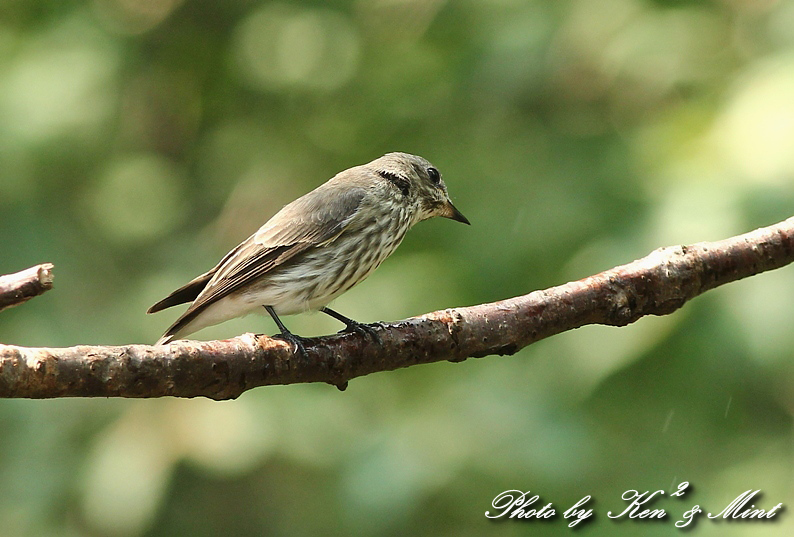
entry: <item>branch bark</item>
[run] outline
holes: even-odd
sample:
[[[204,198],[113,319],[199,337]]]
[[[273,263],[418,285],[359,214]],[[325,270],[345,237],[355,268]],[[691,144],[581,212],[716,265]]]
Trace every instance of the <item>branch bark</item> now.
[[[53,265],[49,263],[45,263],[10,275],[0,276],[0,311],[10,307],[18,305],[53,288],[53,275],[52,273]]]
[[[381,342],[359,334],[340,334],[313,339],[306,347],[307,355],[303,357],[285,342],[262,335],[246,334],[229,340],[205,342],[177,341],[165,346],[132,345],[124,346],[81,346],[66,348],[29,348],[0,345],[0,397],[45,398],[79,396],[123,397],[204,396],[217,400],[235,398],[248,389],[265,385],[324,382],[342,387],[353,378],[376,372],[445,360],[461,361],[469,357],[511,354],[540,339],[589,324],[624,326],[646,315],[664,315],[674,312],[692,298],[721,285],[794,262],[794,217],[777,224],[722,241],[661,248],[638,260],[574,282],[493,303],[438,311],[394,323],[378,323],[375,328]]]

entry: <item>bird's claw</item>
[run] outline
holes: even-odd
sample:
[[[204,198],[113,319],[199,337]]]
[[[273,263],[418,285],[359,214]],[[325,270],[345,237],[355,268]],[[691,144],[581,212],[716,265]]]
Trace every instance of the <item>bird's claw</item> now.
[[[303,358],[307,358],[308,356],[305,346],[309,341],[308,338],[304,338],[296,335],[290,332],[281,332],[275,336],[295,346],[295,351],[300,353]]]

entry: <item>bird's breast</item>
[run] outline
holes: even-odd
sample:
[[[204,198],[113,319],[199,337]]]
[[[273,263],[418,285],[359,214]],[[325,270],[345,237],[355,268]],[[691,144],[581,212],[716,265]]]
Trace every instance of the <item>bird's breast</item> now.
[[[365,279],[398,247],[411,225],[410,215],[405,211],[369,218],[346,230],[334,240],[309,250],[286,263],[262,280],[256,294],[262,297],[266,296],[278,314],[289,314],[318,309],[326,305],[340,295]]]

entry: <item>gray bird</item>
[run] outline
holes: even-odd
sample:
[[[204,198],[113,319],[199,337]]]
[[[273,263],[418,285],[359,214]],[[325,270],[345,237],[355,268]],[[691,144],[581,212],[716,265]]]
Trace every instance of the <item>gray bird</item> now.
[[[265,308],[281,330],[281,336],[303,352],[303,339],[291,333],[278,317],[317,309],[345,323],[349,331],[369,328],[328,308],[327,304],[366,278],[397,248],[408,230],[419,221],[439,216],[470,224],[451,202],[440,173],[425,158],[405,153],[390,153],[369,163],[343,171],[319,187],[285,206],[251,236],[227,254],[215,267],[191,281],[151,307],[147,313],[153,313],[182,303],[191,302],[190,306],[166,331],[156,344],[164,344],[209,326]]]

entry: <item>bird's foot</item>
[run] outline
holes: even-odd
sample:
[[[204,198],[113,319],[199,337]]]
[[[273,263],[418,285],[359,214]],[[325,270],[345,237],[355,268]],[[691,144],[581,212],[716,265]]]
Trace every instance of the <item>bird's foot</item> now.
[[[346,323],[346,327],[338,333],[357,333],[365,337],[368,336],[379,345],[383,344],[381,339],[375,327],[368,324],[358,322],[351,319]]]
[[[341,333],[357,333],[363,336],[368,336],[379,345],[382,345],[382,340],[373,326],[363,323],[361,323],[343,315],[327,307],[323,307],[320,311],[327,314],[345,324],[346,328],[338,332]]]
[[[308,356],[305,345],[309,343],[309,338],[305,338],[294,334],[288,331],[283,331],[275,336],[295,346],[295,350],[300,353],[303,358],[307,358]]]

